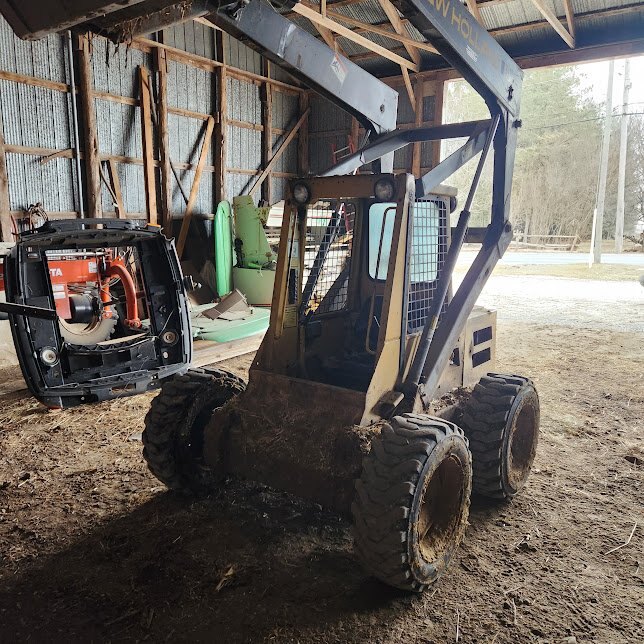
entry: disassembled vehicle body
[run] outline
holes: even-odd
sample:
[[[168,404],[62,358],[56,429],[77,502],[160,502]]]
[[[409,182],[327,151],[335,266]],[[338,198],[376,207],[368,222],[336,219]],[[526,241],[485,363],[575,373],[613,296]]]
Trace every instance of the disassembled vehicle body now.
[[[0,305],[10,316],[14,342],[23,374],[31,393],[43,403],[52,407],[65,407],[141,392],[159,385],[161,379],[186,369],[191,357],[190,325],[184,285],[174,245],[162,235],[157,227],[139,226],[126,221],[103,219],[99,230],[94,220],[50,221],[40,228],[23,234],[4,261],[5,287],[8,304]]]
[[[523,377],[490,373],[495,341],[494,315],[473,307],[486,281],[513,236],[508,217],[522,77],[518,67],[460,3],[440,4],[431,0],[393,0],[402,13],[486,101],[490,120],[396,131],[397,93],[274,11],[264,0],[228,3],[191,2],[191,12],[208,13],[211,21],[256,49],[360,119],[371,139],[321,177],[291,181],[284,213],[269,328],[251,368],[248,386],[238,377],[220,370],[193,370],[166,381],[146,418],[144,455],[152,471],[171,488],[209,490],[228,474],[246,476],[316,501],[353,518],[357,552],[369,571],[389,585],[420,592],[446,568],[465,531],[472,491],[497,498],[511,498],[524,486],[535,454],[539,421],[539,400],[533,384]],[[423,177],[391,174],[393,153],[409,143],[464,137],[467,142]],[[135,5],[84,20],[114,35],[182,18],[168,10],[146,15]],[[494,149],[494,179],[490,225],[486,229],[468,229],[470,209],[486,157]],[[478,165],[455,228],[450,228],[451,195],[440,186],[457,170],[479,154]],[[465,240],[482,244],[479,252],[453,297],[449,291],[457,257]],[[455,387],[478,381],[471,393],[461,391],[459,403],[445,408],[441,397]],[[347,176],[370,162],[376,174]]]

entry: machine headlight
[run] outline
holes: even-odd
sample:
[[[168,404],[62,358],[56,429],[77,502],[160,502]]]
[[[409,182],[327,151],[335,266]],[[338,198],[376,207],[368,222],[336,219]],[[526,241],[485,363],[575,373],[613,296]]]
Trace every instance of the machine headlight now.
[[[50,367],[54,366],[58,363],[59,357],[57,352],[54,348],[50,347],[43,347],[40,352],[40,360],[45,366]]]
[[[309,187],[304,183],[295,183],[292,190],[294,200],[297,204],[302,205],[307,204],[310,200],[311,196],[311,192]]]
[[[388,202],[392,201],[395,193],[395,186],[393,180],[386,178],[381,178],[375,183],[374,188],[374,194],[377,199],[382,202]]]

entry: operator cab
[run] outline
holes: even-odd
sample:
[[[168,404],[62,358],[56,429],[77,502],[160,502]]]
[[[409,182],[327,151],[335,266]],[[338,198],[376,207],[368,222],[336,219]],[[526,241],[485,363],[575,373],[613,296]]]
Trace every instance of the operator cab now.
[[[287,267],[282,319],[276,334],[292,338],[298,336],[296,352],[284,343],[284,352],[274,358],[283,360],[284,374],[366,393],[372,379],[381,353],[386,347],[394,358],[391,367],[403,373],[416,338],[423,328],[448,247],[448,216],[456,191],[451,189],[417,200],[413,181],[408,180],[409,175],[384,175],[320,178],[291,184],[292,198],[286,202],[280,250],[283,267]],[[280,318],[279,302],[274,314]]]

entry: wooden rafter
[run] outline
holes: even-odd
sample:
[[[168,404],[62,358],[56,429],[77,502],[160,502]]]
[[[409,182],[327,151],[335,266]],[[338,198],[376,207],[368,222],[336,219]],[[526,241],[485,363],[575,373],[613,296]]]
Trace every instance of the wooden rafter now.
[[[573,39],[575,38],[575,32],[574,11],[571,0],[563,0],[564,8],[568,30]]]
[[[377,0],[387,17],[397,35],[400,36],[407,35],[406,31],[399,13],[390,0]],[[416,46],[406,42],[403,43],[411,59],[417,64],[419,64],[421,59],[419,50]]]
[[[301,3],[294,5],[293,11],[315,23],[327,28],[334,32],[391,61],[397,64],[415,72],[419,72],[419,65],[397,54],[393,53],[388,49],[379,45],[341,25],[328,17],[324,17],[310,7]]]
[[[483,23],[479,7],[476,0],[467,0],[467,7],[470,12],[483,27]]]
[[[382,23],[373,24],[373,25],[327,9],[327,16],[338,22],[342,22],[356,28],[354,33],[373,33],[399,42],[405,45],[409,45],[418,50],[427,51],[431,53],[437,53],[436,48],[427,43],[417,41],[407,35],[406,31],[402,34],[397,34],[389,21]],[[408,23],[407,19],[401,19],[401,23],[404,27]]]
[[[571,34],[564,26],[548,4],[546,4],[545,0],[531,0],[547,21],[572,50],[575,46],[575,39]]]

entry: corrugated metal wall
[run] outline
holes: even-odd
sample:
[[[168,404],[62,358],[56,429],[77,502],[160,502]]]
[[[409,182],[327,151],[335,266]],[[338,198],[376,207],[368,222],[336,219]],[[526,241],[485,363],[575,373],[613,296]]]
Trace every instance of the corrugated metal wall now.
[[[273,151],[276,151],[286,137],[289,130],[295,125],[299,118],[299,96],[283,92],[274,87],[272,91],[272,122],[273,132],[272,141]],[[298,175],[298,137],[296,136],[287,147],[283,154],[274,167],[275,173],[282,173],[294,175]],[[274,174],[271,180],[271,201],[276,202],[284,199],[286,180],[284,176],[278,176]]]
[[[68,158],[53,158],[42,164],[42,157],[47,155],[47,150],[71,149],[73,139],[70,95],[64,91],[2,79],[0,83],[0,111],[6,148],[7,173],[10,179],[9,186],[10,207],[12,211],[20,211],[39,201],[47,211],[73,212],[79,207],[73,160]],[[64,37],[54,36],[36,42],[27,42],[17,39],[4,19],[0,17],[0,70],[64,84],[68,82],[68,69]],[[24,148],[43,148],[43,154],[25,154]]]

